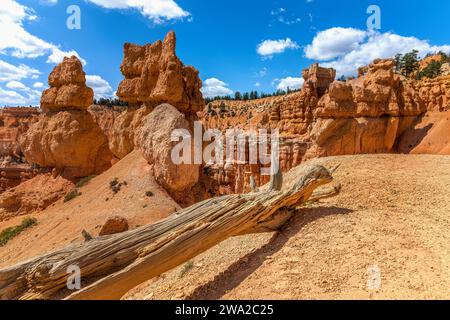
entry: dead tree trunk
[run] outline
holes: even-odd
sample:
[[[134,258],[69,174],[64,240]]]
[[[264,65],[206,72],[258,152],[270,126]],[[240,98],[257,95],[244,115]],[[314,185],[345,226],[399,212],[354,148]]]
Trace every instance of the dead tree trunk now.
[[[332,181],[331,173],[323,167],[318,165],[305,167],[294,184],[280,191],[270,189],[243,195],[231,195],[207,200],[183,210],[157,223],[120,234],[98,238],[87,242],[69,246],[65,248],[36,258],[15,266],[0,270],[0,299],[48,299],[66,290],[68,276],[68,268],[75,266],[80,268],[84,288],[69,295],[66,299],[119,299],[132,288],[189,260],[230,237],[238,235],[265,231],[269,231],[285,221],[288,209],[303,203],[309,199],[316,188]],[[328,192],[315,193],[316,197],[327,197],[337,192],[335,188]]]

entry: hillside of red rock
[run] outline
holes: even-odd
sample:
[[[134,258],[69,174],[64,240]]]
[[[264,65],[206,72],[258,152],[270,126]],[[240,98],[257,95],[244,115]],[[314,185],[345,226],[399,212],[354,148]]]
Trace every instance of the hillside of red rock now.
[[[26,133],[21,133],[21,144],[14,147],[24,154],[27,162],[73,179],[100,173],[136,149],[143,149],[144,156],[152,149],[148,143],[139,141],[140,135],[148,136],[152,128],[144,125],[157,105],[168,101],[188,120],[184,127],[192,131],[194,119],[202,121],[205,129],[216,128],[224,132],[230,128],[246,131],[255,129],[280,130],[280,165],[285,172],[310,158],[338,155],[375,153],[410,153],[449,154],[446,134],[450,95],[450,77],[446,76],[419,81],[406,79],[394,71],[394,60],[377,60],[365,68],[360,68],[358,78],[346,81],[335,81],[336,71],[315,64],[301,72],[305,82],[301,91],[282,96],[249,101],[214,101],[205,107],[200,91],[201,81],[195,68],[185,66],[176,55],[176,38],[174,33],[169,33],[164,40],[143,46],[125,44],[121,68],[124,78],[119,87],[118,96],[132,106],[121,108],[100,108],[92,105],[92,90],[85,85],[85,75],[80,61],[75,57],[67,58],[53,70],[49,77],[50,88],[43,92],[42,105],[44,112]],[[191,204],[209,195],[249,192],[249,180],[252,175],[259,186],[268,182],[268,176],[260,175],[261,165],[235,164],[224,166],[215,165],[191,169],[198,176],[182,188],[172,186],[174,179],[169,183],[158,179],[177,201],[184,201],[186,191],[195,196],[184,204]],[[154,165],[154,170],[170,176],[162,163]],[[430,56],[421,63],[427,65]]]
[[[13,188],[7,190],[0,194],[0,221],[5,221],[15,217],[42,211],[64,196],[74,187],[74,183],[71,181],[59,176],[54,177],[51,173],[41,173]]]
[[[448,154],[448,112],[450,108],[450,76],[444,76],[420,81],[408,80],[394,72],[394,60],[377,60],[362,71],[358,78],[346,81],[334,81],[334,70],[322,68],[315,64],[302,72],[306,83],[300,91],[285,96],[248,101],[215,101],[209,104],[199,117],[207,128],[217,128],[222,131],[233,128],[237,128],[243,131],[265,129],[270,132],[277,129],[280,135],[280,164],[283,171],[287,171],[308,159],[328,156],[379,153],[397,153]],[[267,178],[259,175],[261,165],[237,164],[225,167],[215,165],[210,168],[211,178],[217,182],[219,193],[229,193],[249,191],[249,177],[254,176],[258,185],[266,184]]]
[[[402,153],[421,154],[431,154],[450,155],[450,110],[442,112],[427,112],[414,126],[407,129],[398,147],[398,151]]]
[[[77,57],[67,57],[53,69],[48,79],[49,88],[41,96],[41,109],[4,109],[0,115],[1,176],[0,181],[0,230],[20,224],[23,217],[37,217],[38,224],[17,236],[0,249],[0,267],[5,267],[65,246],[105,234],[120,232],[156,222],[179,210],[207,198],[228,194],[249,192],[251,176],[257,187],[265,185],[271,177],[260,173],[265,164],[250,164],[248,160],[249,144],[245,149],[247,160],[221,164],[174,163],[171,154],[178,142],[170,136],[177,128],[185,136],[194,134],[194,121],[200,120],[204,128],[247,133],[253,130],[278,131],[280,136],[279,161],[286,181],[295,177],[299,166],[305,163],[323,163],[328,167],[342,163],[336,177],[342,185],[342,193],[337,197],[298,210],[298,215],[279,233],[231,238],[196,258],[194,262],[171,271],[134,290],[128,297],[141,299],[302,298],[448,298],[450,267],[448,247],[450,164],[450,75],[418,81],[407,79],[396,72],[393,59],[378,59],[368,66],[358,69],[358,78],[336,82],[336,70],[314,64],[301,72],[305,81],[301,90],[287,95],[248,101],[214,101],[205,106],[200,90],[202,83],[195,67],[185,66],[176,55],[176,36],[170,31],[164,40],[143,46],[125,44],[121,71],[124,76],[116,95],[131,106],[110,108],[93,105],[93,90],[87,86],[82,64]],[[366,272],[370,266],[376,266],[382,272],[382,288],[373,291],[368,290]],[[187,153],[193,154],[192,146],[188,146]],[[201,143],[202,152],[208,145]]]
[[[179,205],[170,198],[166,191],[159,186],[152,177],[151,167],[137,151],[130,154],[106,172],[94,178],[87,184],[78,190],[80,195],[65,203],[62,198],[43,211],[32,214],[39,221],[36,226],[12,240],[4,247],[0,248],[0,266],[4,267],[73,243],[83,241],[82,230],[86,231],[95,237],[99,234],[104,223],[112,216],[120,216],[126,219],[131,229],[160,220],[180,209]],[[20,216],[0,223],[0,230],[20,224],[24,217]],[[115,181],[121,185],[117,193],[111,186]],[[2,216],[0,211],[0,221]]]

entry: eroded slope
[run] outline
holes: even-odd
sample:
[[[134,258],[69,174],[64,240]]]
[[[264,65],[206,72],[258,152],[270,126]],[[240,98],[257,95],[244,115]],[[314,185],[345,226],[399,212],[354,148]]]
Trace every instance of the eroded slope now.
[[[85,187],[80,188],[81,195],[66,203],[62,199],[44,211],[34,215],[38,220],[38,225],[28,230],[11,241],[4,247],[0,248],[0,267],[8,266],[52,250],[63,247],[73,242],[84,241],[81,232],[84,228],[93,236],[97,236],[100,231],[101,227],[108,217],[118,215],[127,219],[131,228],[155,222],[164,218],[180,208],[154,180],[150,174],[151,168],[138,151],[133,151],[109,170],[90,181]],[[23,217],[18,217],[7,221],[0,223],[0,229],[19,224]],[[112,191],[110,183],[116,179],[123,184],[117,194]]]

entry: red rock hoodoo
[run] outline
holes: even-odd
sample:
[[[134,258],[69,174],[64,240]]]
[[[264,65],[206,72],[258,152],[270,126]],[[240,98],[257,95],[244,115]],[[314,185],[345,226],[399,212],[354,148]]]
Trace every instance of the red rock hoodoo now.
[[[42,107],[45,112],[40,117],[21,138],[20,144],[27,161],[43,167],[57,168],[67,176],[76,178],[99,173],[105,170],[110,166],[112,155],[108,148],[107,138],[87,110],[88,106],[92,104],[93,96],[92,89],[86,86],[85,74],[82,69],[82,63],[74,56],[70,58],[65,57],[62,63],[55,67],[49,77],[50,88],[44,91],[41,100]]]
[[[159,41],[144,46],[140,46],[128,43],[124,47],[124,60],[121,67],[121,70],[125,78],[120,84],[116,95],[122,100],[127,102],[132,105],[144,105],[154,107],[162,103],[168,103],[176,107],[183,113],[188,114],[194,114],[199,111],[204,107],[204,101],[200,90],[202,86],[201,81],[198,76],[198,71],[194,68],[190,66],[185,66],[176,55],[175,51],[176,45],[176,37],[174,32],[169,32],[163,42]]]
[[[104,114],[103,118],[98,116],[98,112],[91,108],[92,112],[108,138],[109,148],[116,159],[122,159],[135,149],[139,149],[144,157],[152,167],[152,173],[159,184],[164,187],[173,198],[180,203],[192,203],[189,191],[199,182],[200,164],[174,164],[171,158],[171,152],[176,143],[171,141],[171,132],[178,129],[193,131],[193,120],[197,117],[196,113],[204,108],[204,102],[201,92],[201,81],[198,75],[198,71],[192,67],[185,67],[175,53],[176,40],[175,33],[169,32],[163,42],[159,41],[142,47],[131,44],[125,44],[124,57],[121,70],[125,78],[119,86],[117,94],[122,100],[132,105],[122,112],[100,111]]]
[[[52,111],[79,110],[86,110],[92,103],[94,95],[93,90],[86,86],[85,74],[80,61],[77,57],[74,56],[70,57],[65,57],[62,63],[56,66],[49,76],[48,81],[50,88],[45,90],[42,94],[41,101],[41,107],[44,112]]]

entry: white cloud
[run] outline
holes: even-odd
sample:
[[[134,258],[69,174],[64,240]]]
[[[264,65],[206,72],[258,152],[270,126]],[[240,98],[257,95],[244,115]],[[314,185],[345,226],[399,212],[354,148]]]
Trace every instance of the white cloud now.
[[[271,11],[271,15],[275,15],[274,16],[285,12],[287,10],[284,8],[280,8],[274,11],[274,10]]]
[[[2,0],[2,5],[0,8],[0,23],[2,27],[0,29],[0,53],[10,55],[17,58],[35,58],[49,54],[48,63],[59,63],[65,55],[73,55],[80,56],[74,51],[66,52],[61,50],[57,45],[50,43],[31,34],[24,28],[24,22],[29,21],[33,21],[37,18],[32,9],[22,5],[13,0]]]
[[[82,58],[81,58],[77,52],[73,50],[71,51],[63,51],[57,48],[55,48],[49,56],[47,60],[47,63],[51,63],[58,64],[63,61],[64,57],[68,57],[75,56],[80,59],[80,60],[84,66],[88,62]]]
[[[269,70],[265,67],[262,68],[262,69],[254,74],[255,77],[259,77],[262,78],[266,76],[268,71]]]
[[[35,85],[34,89],[30,88],[20,81],[20,80],[34,77],[40,75],[39,71],[22,64],[18,66],[13,65],[0,60],[0,82],[6,82],[6,89],[0,87],[0,105],[38,105],[39,103],[41,93]]]
[[[300,89],[304,82],[304,78],[289,77],[285,77],[287,78],[280,79],[276,79],[273,81],[273,85],[277,85],[277,89],[282,90],[287,90],[288,88],[293,89]]]
[[[57,4],[58,0],[39,0],[39,2],[42,6],[43,5],[53,6]]]
[[[29,89],[29,88],[22,83],[18,81],[11,81],[6,84],[6,86],[7,88],[15,90],[21,90],[23,91]]]
[[[278,22],[288,25],[291,25],[302,22],[301,21],[301,19],[297,17],[291,17],[293,16],[288,17],[284,16],[287,14],[287,10],[284,8],[279,8],[279,9],[271,11],[271,15],[275,17]]]
[[[205,97],[210,97],[208,98],[219,96],[224,96],[232,94],[233,92],[232,90],[228,88],[228,84],[216,78],[209,78],[203,82],[202,92]]]
[[[158,24],[170,20],[178,19],[190,16],[190,13],[184,10],[173,0],[86,0],[99,6],[109,9],[134,9],[139,11],[144,16]]]
[[[298,49],[299,47],[297,43],[293,41],[289,38],[284,39],[286,40],[266,40],[260,43],[257,47],[257,53],[262,56],[265,57],[271,57],[275,54],[282,53],[286,50],[289,49]]]
[[[86,75],[86,85],[94,90],[95,97],[96,99],[101,98],[109,98],[115,95],[112,88],[108,82],[99,76],[97,75]]]
[[[18,65],[20,66],[15,66],[4,61],[0,59],[0,82],[6,82],[15,80],[18,81],[22,79],[28,78],[30,77],[37,76],[41,73],[36,69],[32,68],[23,64]]]
[[[107,9],[119,9],[124,10],[128,9],[137,10],[144,16],[158,24],[163,23],[170,20],[174,20],[188,17],[190,22],[192,19],[191,14],[183,9],[173,0],[85,0],[87,1]],[[41,0],[41,3],[49,5],[55,5],[59,0]]]
[[[290,20],[285,19],[283,16],[279,16],[281,17],[278,17],[278,22],[288,25],[291,25],[296,24],[301,22],[301,19],[299,18],[297,18]]]
[[[335,27],[318,33],[314,38],[311,45],[306,46],[305,51],[306,57],[310,59],[323,60],[328,60],[336,58],[345,54],[357,48],[360,43],[366,38],[367,32],[356,29]]]
[[[40,82],[35,82],[33,85],[33,87],[39,89],[44,87],[44,83]]]
[[[4,89],[0,87],[0,105],[21,105],[25,104],[25,102],[26,98],[20,94],[15,91],[11,90],[4,90]]]
[[[41,92],[31,89],[20,83],[15,83],[11,82],[6,85],[12,90],[6,90],[0,87],[0,105],[18,106],[23,105],[38,105],[41,93]],[[16,91],[19,89],[20,93]]]
[[[259,82],[257,82],[253,85],[256,87],[260,87],[261,85],[261,83]]]
[[[436,46],[431,44],[426,40],[422,40],[415,37],[407,37],[398,35],[390,32],[382,33],[371,31],[366,31],[349,28],[333,28],[318,33],[311,44],[306,47],[305,51],[307,58],[325,61],[322,66],[336,68],[338,76],[343,75],[347,76],[356,74],[358,68],[370,64],[374,59],[381,58],[391,58],[400,53],[407,53],[414,49],[418,50],[421,57],[429,53],[434,53],[439,51],[450,52],[450,45]]]

